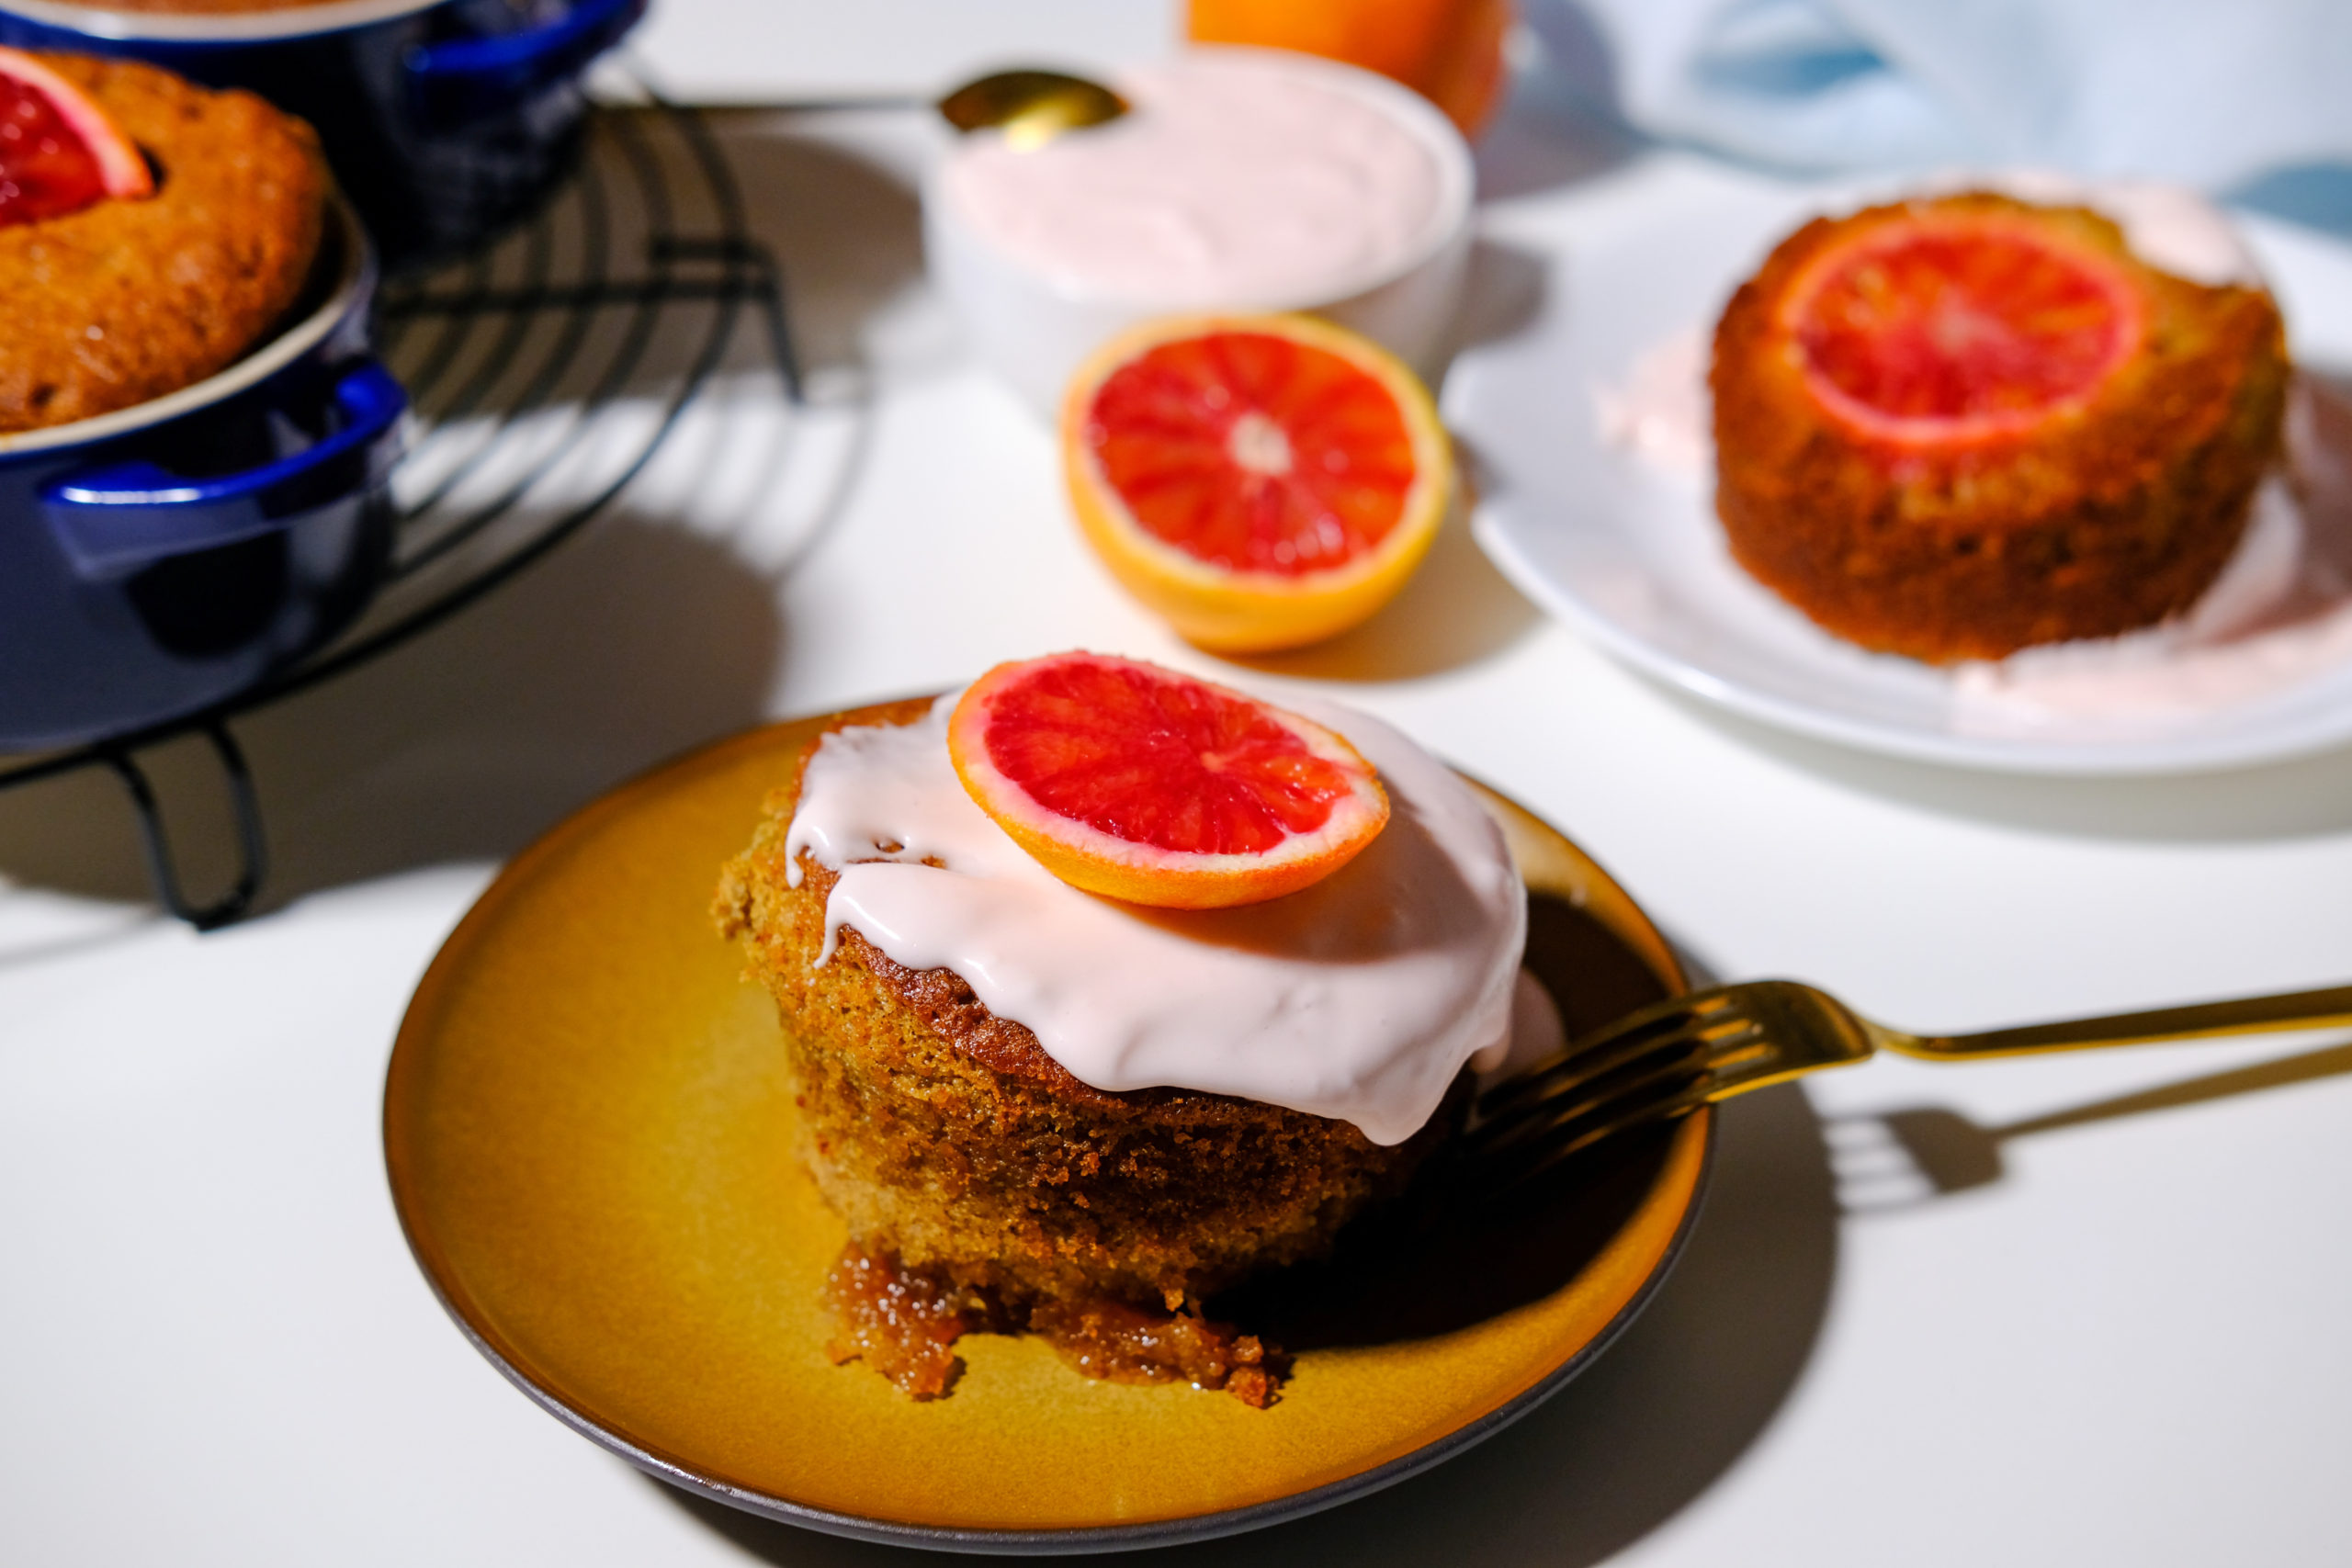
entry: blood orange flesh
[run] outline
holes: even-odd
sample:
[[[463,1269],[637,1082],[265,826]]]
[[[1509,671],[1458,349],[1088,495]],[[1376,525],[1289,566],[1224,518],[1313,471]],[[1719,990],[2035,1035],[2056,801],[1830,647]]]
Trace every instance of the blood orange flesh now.
[[[1403,518],[1419,466],[1403,412],[1389,389],[1350,358],[1291,337],[1238,329],[1178,339],[1150,347],[1111,372],[1095,390],[1083,430],[1102,477],[1143,531],[1206,564],[1230,570],[1295,577],[1336,569],[1377,547]]]
[[[950,721],[949,744],[957,773],[975,800],[1017,841],[1066,881],[1111,897],[1177,908],[1225,907],[1278,897],[1329,875],[1372,840],[1387,819],[1387,799],[1369,764],[1332,731],[1239,693],[1137,661],[1078,652],[997,667],[966,692]]]
[[[1363,623],[1396,596],[1426,555],[1454,493],[1451,447],[1426,389],[1410,368],[1374,342],[1329,321],[1298,315],[1210,316],[1148,321],[1105,343],[1072,378],[1060,421],[1065,476],[1080,530],[1125,587],[1197,645],[1223,652],[1270,651],[1320,641]]]
[[[2144,314],[2133,283],[2115,264],[2008,216],[1940,216],[1877,226],[1814,262],[1811,277],[1792,292],[1789,311],[1810,387],[1830,412],[1869,434],[1905,443],[1964,443],[2021,433],[2089,400],[2110,374],[2138,348]]]
[[[152,178],[139,152],[82,91],[24,52],[0,47],[0,228],[68,215],[106,197],[140,197],[152,192]]]

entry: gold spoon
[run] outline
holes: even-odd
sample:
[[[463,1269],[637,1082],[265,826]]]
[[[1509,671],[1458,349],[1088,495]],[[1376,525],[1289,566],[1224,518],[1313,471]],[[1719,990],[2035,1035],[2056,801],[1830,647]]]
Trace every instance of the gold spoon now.
[[[796,100],[786,103],[723,106],[742,112],[875,110],[932,107],[961,134],[996,128],[1014,148],[1025,151],[1040,146],[1064,132],[1104,123],[1128,113],[1130,106],[1119,94],[1097,82],[1059,72],[1017,68],[972,80],[935,101],[901,96]]]
[[[967,84],[936,101],[936,111],[961,133],[993,128],[1001,130],[1009,146],[1024,151],[1039,147],[1064,132],[1106,122],[1127,113],[1130,106],[1118,94],[1102,84],[1059,72],[1023,68],[989,74]]]

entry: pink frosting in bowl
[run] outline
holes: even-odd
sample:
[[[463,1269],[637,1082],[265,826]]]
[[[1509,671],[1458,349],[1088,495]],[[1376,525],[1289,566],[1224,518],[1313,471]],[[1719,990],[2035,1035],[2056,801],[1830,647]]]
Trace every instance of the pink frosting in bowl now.
[[[933,170],[923,190],[926,246],[934,279],[960,310],[981,356],[1041,411],[1051,413],[1069,374],[1096,344],[1152,316],[1206,310],[1317,312],[1376,339],[1409,361],[1428,365],[1450,327],[1467,254],[1474,179],[1467,148],[1449,120],[1408,88],[1352,67],[1284,51],[1199,48],[1117,77],[1133,108],[1122,118],[1023,149],[990,132],[959,140]]]

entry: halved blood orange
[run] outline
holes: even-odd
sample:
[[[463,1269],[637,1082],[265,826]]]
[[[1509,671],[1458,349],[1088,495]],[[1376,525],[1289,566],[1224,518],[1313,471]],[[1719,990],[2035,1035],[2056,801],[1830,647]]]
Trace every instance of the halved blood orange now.
[[[0,228],[62,216],[106,197],[138,198],[153,194],[153,178],[143,156],[85,92],[25,51],[0,46]]]
[[[1816,256],[1791,289],[1783,311],[1812,392],[1836,419],[1869,437],[1903,446],[1962,446],[2017,435],[2086,401],[2140,348],[2146,312],[2139,291],[2118,263],[2012,213],[1944,210],[1875,224]]]
[[[1139,905],[1208,909],[1260,902],[1296,891],[1337,871],[1374,839],[1387,821],[1390,804],[1374,769],[1344,739],[1320,725],[1233,690],[1146,663],[1081,651],[996,666],[965,692],[951,716],[947,740],[956,773],[972,798],[1017,842],[1066,883]]]
[[[1148,323],[1108,343],[1076,374],[1064,401],[1062,441],[1069,491],[1083,532],[1121,582],[1197,645],[1217,651],[1266,651],[1313,643],[1364,621],[1398,591],[1425,554],[1450,504],[1453,483],[1450,446],[1425,388],[1408,367],[1371,341],[1319,320],[1292,316],[1176,318]]]

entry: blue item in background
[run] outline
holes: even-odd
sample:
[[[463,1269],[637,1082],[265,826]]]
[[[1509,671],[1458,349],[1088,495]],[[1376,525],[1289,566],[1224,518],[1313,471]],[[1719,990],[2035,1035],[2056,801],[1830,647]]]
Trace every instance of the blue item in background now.
[[[244,86],[315,127],[341,186],[358,209],[389,266],[410,265],[470,248],[529,210],[568,170],[579,151],[586,102],[581,82],[590,64],[641,18],[648,0],[364,0],[233,14],[115,13],[40,0],[0,0],[0,42],[24,48],[126,56],[146,60],[212,86]]]
[[[404,393],[368,351],[375,266],[355,220],[334,207],[311,309],[290,327],[227,370],[165,398],[75,423],[0,436],[0,750],[30,750],[76,743],[187,715],[245,691],[345,627],[375,592],[390,547],[390,471],[401,448]]]
[[[1815,172],[1981,164],[2036,165],[2087,176],[2144,176],[2176,181],[2352,233],[2352,5],[2341,0],[1524,0],[1523,12],[1569,88],[1643,131],[1758,163]]]

